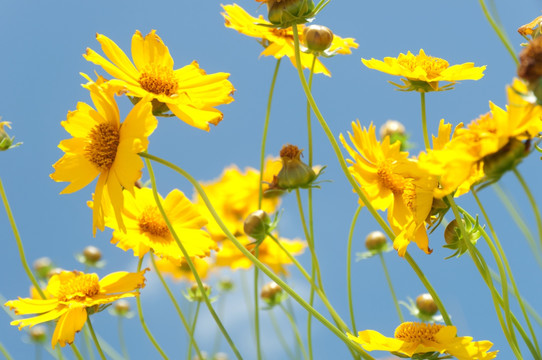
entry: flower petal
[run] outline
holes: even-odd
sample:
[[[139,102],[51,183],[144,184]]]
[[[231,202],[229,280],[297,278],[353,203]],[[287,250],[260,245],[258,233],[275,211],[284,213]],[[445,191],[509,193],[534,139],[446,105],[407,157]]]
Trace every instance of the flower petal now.
[[[81,330],[85,323],[87,319],[87,311],[85,307],[75,307],[70,309],[62,315],[58,321],[53,334],[51,342],[53,350],[58,342],[63,347],[67,344],[72,344],[74,340],[75,334]]]
[[[144,269],[143,271],[135,273],[123,272],[116,272],[108,275],[103,278],[99,281],[100,287],[101,288],[100,292],[104,294],[113,294],[118,293],[129,292],[145,287],[145,280],[144,273],[150,269]]]

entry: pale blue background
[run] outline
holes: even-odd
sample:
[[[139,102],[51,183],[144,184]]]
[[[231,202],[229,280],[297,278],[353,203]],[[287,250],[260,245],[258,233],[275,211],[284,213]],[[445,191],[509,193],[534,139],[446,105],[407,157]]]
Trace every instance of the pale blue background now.
[[[225,165],[257,166],[268,89],[275,62],[272,58],[259,58],[262,47],[254,40],[224,27],[219,1],[1,1],[0,6],[1,53],[0,58],[0,116],[14,124],[11,132],[24,146],[0,155],[0,172],[21,233],[29,262],[47,255],[63,268],[83,270],[73,256],[89,244],[101,247],[108,265],[98,273],[102,276],[114,271],[135,269],[135,257],[108,244],[109,231],[91,237],[91,212],[84,203],[91,197],[93,185],[71,195],[57,195],[65,185],[51,181],[52,164],[63,155],[56,145],[69,136],[59,124],[78,101],[91,102],[79,72],[103,71],[81,57],[87,47],[100,51],[94,33],[104,33],[129,53],[131,35],[137,29],[145,34],[154,28],[168,46],[178,68],[196,59],[207,72],[229,72],[236,90],[234,103],[219,108],[224,112],[224,121],[207,133],[190,127],[176,119],[160,119],[158,128],[150,138],[149,152],[170,159],[201,180],[217,179]],[[399,79],[363,67],[360,57],[377,59],[423,48],[428,54],[446,59],[452,64],[472,61],[477,65],[487,65],[486,76],[480,81],[463,81],[454,91],[427,94],[427,111],[430,131],[435,132],[441,117],[452,123],[467,122],[488,111],[488,101],[505,106],[505,87],[515,75],[514,64],[485,19],[477,1],[434,1],[430,0],[366,2],[333,0],[315,22],[329,26],[337,35],[354,37],[360,46],[352,55],[323,60],[334,77],[315,76],[314,95],[335,136],[350,130],[350,123],[358,118],[366,126],[373,120],[379,127],[386,119],[397,119],[405,123],[415,144],[422,144],[418,94],[397,92],[386,81]],[[442,298],[460,334],[493,341],[501,359],[513,358],[500,328],[488,291],[468,255],[458,259],[442,260],[451,253],[444,248],[441,230],[431,235],[432,256],[425,255],[412,245],[409,249]],[[347,232],[357,202],[320,127],[314,123],[315,163],[329,166],[323,178],[334,180],[315,193],[316,244],[328,296],[345,321],[348,317],[345,277],[345,255]],[[358,329],[375,329],[391,337],[398,321],[378,259],[353,264],[353,285]],[[283,144],[294,143],[306,149],[304,96],[295,70],[286,59],[280,70],[273,107],[268,144],[269,153],[277,154]],[[540,270],[524,240],[491,188],[480,193],[497,227],[523,295],[536,309],[541,310]],[[171,359],[186,357],[186,335],[157,279],[151,274],[141,297],[147,322]],[[2,209],[0,213],[2,256],[0,263],[0,294],[9,299],[28,295],[29,283],[21,267],[13,234]],[[252,329],[248,319],[240,285],[226,300],[224,322],[246,360],[255,357]],[[502,20],[517,51],[522,40],[515,29],[539,15],[541,2],[533,0],[496,1]],[[425,290],[406,262],[391,252],[386,256],[399,298],[415,297]],[[24,344],[26,334],[9,325],[10,318],[0,310],[0,340],[17,360],[34,357],[34,347]],[[349,354],[344,345],[314,320],[315,359],[346,358]],[[132,359],[159,358],[135,318],[126,323]],[[282,235],[291,238],[303,236],[292,194],[283,201]],[[537,199],[541,199],[539,157],[535,153],[520,166]],[[156,166],[162,195],[177,186],[191,196],[192,190],[188,183],[169,170]],[[96,330],[118,349],[116,323],[106,312],[93,317]],[[267,359],[285,358],[264,312],[263,348]],[[204,310],[196,335],[202,349],[211,350],[216,329]],[[364,251],[363,238],[377,227],[364,210],[356,229],[354,251]],[[537,228],[523,192],[515,191],[516,206],[532,229]],[[292,270],[290,281],[308,299],[308,289],[299,273]],[[252,14],[265,14],[265,8],[250,0],[239,3]],[[478,211],[471,197],[465,195],[458,202],[474,214]],[[507,188],[519,188],[514,176],[506,175],[502,181]],[[306,315],[300,310],[296,314],[303,333]],[[127,99],[119,99],[124,117],[130,108]],[[483,240],[478,247],[493,265]],[[282,315],[285,336],[294,342]],[[308,268],[309,254],[304,254],[300,259]],[[224,340],[220,350],[231,353]],[[70,359],[73,355],[68,347],[63,352]],[[531,357],[523,346],[525,358]]]

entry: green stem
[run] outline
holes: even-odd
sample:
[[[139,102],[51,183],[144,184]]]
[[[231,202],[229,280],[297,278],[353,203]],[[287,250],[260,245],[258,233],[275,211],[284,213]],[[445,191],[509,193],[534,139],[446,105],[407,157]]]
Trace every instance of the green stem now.
[[[257,267],[270,278],[274,281],[284,290],[307,311],[312,312],[314,317],[317,319],[327,328],[340,339],[350,348],[360,353],[366,359],[374,359],[368,354],[357,344],[349,340],[347,336],[330,322],[316,310],[312,307],[287,284],[270,269],[260,261],[238,241],[225,225],[211,203],[200,184],[189,174],[181,168],[167,161],[147,153],[139,153],[140,156],[157,162],[177,172],[189,181],[195,188],[207,207],[213,218],[227,237],[238,249],[245,256]]]
[[[72,343],[70,346],[74,354],[78,360],[83,360],[83,358],[79,350],[75,344],[76,343]]]
[[[258,269],[254,267],[253,291],[254,309],[254,319],[256,343],[257,355],[257,360],[261,360],[262,356],[261,351],[260,326],[259,315],[259,288],[258,283],[259,277],[259,273]],[[259,249],[257,245],[254,252],[254,257],[258,258],[259,254]]]
[[[280,328],[278,323],[272,311],[268,311],[269,316],[271,320],[272,325],[274,329],[278,339],[285,351],[288,357],[292,360],[298,359],[297,358],[293,353],[289,347],[282,333],[282,329]]]
[[[189,255],[184,246],[181,242],[166,213],[165,212],[157,191],[156,181],[151,163],[148,157],[143,153],[138,154],[145,158],[145,162],[150,176],[154,198],[157,206],[167,226],[177,245],[180,249],[198,285],[199,290],[203,297],[209,311],[214,319],[216,324],[220,329],[230,346],[235,355],[239,359],[243,359],[236,347],[212,306],[204,287],[201,279]]]
[[[290,323],[291,326],[299,348],[301,349],[304,360],[308,360],[308,356],[305,347],[301,338],[299,330],[296,323],[293,318],[292,316],[286,308],[280,303],[279,306],[282,309]]]
[[[90,340],[90,334],[87,323],[84,327],[83,329],[85,345],[89,356],[89,359],[93,360],[95,357],[94,358],[94,353]]]
[[[275,68],[272,80],[270,87],[268,99],[265,119],[261,145],[260,164],[259,192],[258,204],[258,208],[261,209],[263,196],[263,176],[264,172],[265,152],[268,128],[271,110],[272,99],[277,76],[281,61],[281,59],[278,59]]]
[[[534,256],[540,267],[542,267],[542,255],[541,255],[536,242],[530,230],[512,203],[507,194],[499,185],[500,184],[496,183],[492,185],[492,187],[499,197],[514,220],[518,227],[525,237],[531,250],[531,252]]]
[[[515,62],[516,66],[519,66],[519,61],[513,48],[506,34],[498,25],[489,12],[486,5],[484,0],[478,0],[481,6],[485,16],[488,21],[493,29],[496,33],[503,44]]]
[[[351,259],[352,255],[351,253],[353,238],[354,231],[357,220],[363,206],[358,206],[358,207],[354,214],[351,224],[348,237],[347,249],[346,264],[346,273],[347,289],[349,308],[353,334],[356,334],[357,332],[354,313],[353,300],[352,294],[351,277]]]
[[[147,336],[156,349],[164,359],[168,359],[168,358],[155,339],[148,327],[144,319],[141,304],[140,296],[136,296],[136,300],[139,318],[142,326]],[[144,256],[139,259],[137,270],[139,272],[141,269],[142,262],[144,258]]]
[[[195,344],[194,337],[195,330],[199,313],[201,303],[199,300],[197,303],[193,321],[192,326],[190,330],[190,339],[188,348],[188,352],[187,359],[190,360],[192,357],[192,345]],[[203,357],[201,357],[201,354],[198,354],[198,359],[203,359]]]
[[[119,341],[122,353],[125,360],[129,360],[129,357],[124,337],[122,323],[124,318],[122,316],[118,316],[118,331]]]
[[[194,344],[194,349],[195,347],[196,352],[200,359],[204,359],[197,344],[194,337],[194,333],[192,332],[189,324],[174,296],[162,275],[157,266],[154,258],[154,254],[151,252],[150,256],[152,265],[156,273],[159,278],[162,285],[166,291],[171,301],[174,306],[179,317],[190,339],[189,342]]]
[[[38,292],[42,299],[47,299],[43,291],[31,270],[27,262],[21,238],[18,231],[7,197],[1,179],[0,180],[0,194],[13,232],[16,240],[21,262],[24,269],[28,277],[32,283],[34,287]]]
[[[423,131],[424,143],[426,149],[430,149],[431,148],[427,127],[426,109],[425,92],[420,92],[421,100],[421,107],[422,127]]]
[[[87,322],[88,328],[90,332],[94,342],[97,350],[102,360],[106,360],[106,358],[103,352],[99,342],[94,331],[90,318],[90,315],[87,315]]]
[[[379,251],[379,255],[382,265],[387,281],[390,290],[394,303],[395,307],[399,317],[400,322],[402,323],[404,322],[404,318],[400,308],[392,283],[391,278],[388,271],[383,254]]]
[[[540,242],[542,245],[542,220],[539,209],[532,193],[529,187],[524,179],[517,169],[518,168],[514,167],[513,171],[515,175],[520,183],[533,209],[536,219]]]
[[[13,359],[7,350],[0,341],[0,351],[4,356],[6,359],[7,360],[13,360]]]
[[[218,310],[217,310],[219,317],[223,318],[225,302],[225,297],[226,293],[220,292],[218,302]],[[220,346],[221,334],[219,330],[217,330],[215,336],[212,349],[212,353],[213,355],[217,353],[219,349]]]

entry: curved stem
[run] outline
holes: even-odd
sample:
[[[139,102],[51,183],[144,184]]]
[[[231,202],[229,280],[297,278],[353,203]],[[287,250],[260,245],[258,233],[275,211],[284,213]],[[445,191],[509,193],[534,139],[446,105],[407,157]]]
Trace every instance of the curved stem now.
[[[150,331],[144,319],[141,304],[140,296],[136,296],[136,300],[139,318],[142,326],[147,336],[156,349],[160,354],[163,358],[167,360],[168,358],[163,351],[159,345]],[[141,269],[142,262],[144,258],[144,256],[139,259],[137,270],[139,272]]]
[[[394,303],[395,307],[399,317],[400,323],[404,323],[404,318],[400,308],[392,283],[391,278],[388,271],[383,254],[379,251],[379,255],[381,262],[387,281],[390,290]]]
[[[280,329],[279,325],[272,311],[268,311],[269,316],[271,320],[272,325],[274,329],[278,339],[285,351],[289,359],[294,360],[298,358],[293,354],[293,353],[287,343],[282,333],[282,329]]]
[[[190,330],[190,339],[188,348],[188,352],[187,359],[191,359],[192,357],[192,345],[195,344],[194,337],[195,330],[199,313],[201,303],[199,300],[197,303],[193,321],[192,326]],[[203,356],[202,358],[200,353],[197,358],[199,359],[203,359]]]
[[[94,360],[94,353],[90,340],[90,336],[91,338],[90,332],[88,328],[88,325],[85,325],[83,329],[84,340],[87,352],[90,360]],[[87,272],[86,270],[85,273]]]
[[[347,289],[349,309],[352,326],[352,330],[355,335],[357,332],[355,321],[353,302],[351,280],[351,252],[353,236],[354,231],[357,220],[363,206],[358,206],[358,207],[354,214],[351,224],[348,237],[347,249],[346,266],[346,273]]]
[[[536,219],[540,242],[542,245],[542,220],[540,212],[537,204],[535,199],[526,182],[522,176],[519,172],[515,166],[513,170],[515,175],[520,183],[533,209]]]
[[[76,343],[72,343],[70,346],[74,354],[78,360],[83,360],[83,358],[79,350],[75,344]]]
[[[123,356],[124,359],[127,360],[129,359],[129,357],[124,336],[122,321],[123,323],[123,318],[122,316],[118,316],[118,331],[119,341],[121,349]]]
[[[175,308],[178,315],[182,322],[186,332],[189,336],[189,343],[194,345],[196,352],[200,359],[204,359],[201,352],[194,337],[194,333],[191,330],[190,326],[179,305],[157,266],[154,257],[154,255],[151,251],[150,256],[152,265],[154,270],[159,278],[162,285],[166,291],[171,301]]]
[[[93,340],[95,344],[97,350],[102,360],[106,360],[106,358],[103,352],[99,342],[94,331],[90,318],[90,315],[87,315],[87,322],[88,328],[91,334]]]
[[[13,232],[15,237],[22,265],[28,277],[32,283],[34,287],[38,292],[42,299],[47,299],[42,289],[30,268],[26,259],[24,249],[21,238],[19,233],[12,213],[10,207],[1,179],[0,180],[0,194]]]
[[[180,249],[198,285],[199,290],[203,297],[209,311],[214,319],[216,324],[220,329],[230,346],[235,355],[239,359],[243,359],[236,347],[212,306],[204,287],[201,279],[189,255],[184,246],[181,242],[166,213],[165,212],[157,191],[156,182],[152,166],[149,159],[142,153],[139,154],[144,157],[151,181],[153,194],[156,204],[167,226],[177,245]]]
[[[516,66],[519,66],[519,61],[513,48],[507,36],[504,31],[500,28],[494,19],[489,12],[486,5],[484,0],[479,0],[479,2],[486,18],[497,35],[515,62]]]
[[[270,87],[268,99],[265,119],[261,145],[260,162],[260,168],[259,189],[258,208],[261,209],[263,196],[263,176],[264,172],[265,152],[268,128],[271,110],[272,99],[277,76],[281,61],[281,59],[278,59],[275,68],[273,76]]]
[[[422,127],[424,140],[424,144],[426,149],[431,149],[428,133],[427,127],[426,108],[425,96],[425,92],[420,92],[421,100],[421,107]]]
[[[259,273],[258,269],[254,267],[253,291],[254,309],[254,317],[255,333],[256,341],[257,359],[260,360],[262,359],[261,348],[260,329],[259,312],[260,311],[259,306],[259,288],[258,283],[259,277]],[[259,254],[259,249],[257,245],[254,252],[254,257],[258,258]]]
[[[308,360],[308,356],[305,347],[301,338],[299,330],[295,321],[292,316],[289,312],[283,305],[281,302],[278,306],[282,309],[290,323],[291,326],[295,337],[299,347],[301,349],[304,360]]]
[[[349,340],[347,336],[339,329],[332,324],[322,315],[318,311],[312,307],[286,283],[264,264],[260,261],[238,241],[232,233],[231,233],[215,210],[205,192],[199,183],[189,174],[181,168],[167,161],[147,153],[138,153],[141,157],[155,161],[177,172],[189,181],[193,185],[207,207],[213,218],[227,237],[243,255],[247,257],[251,262],[276,283],[306,310],[312,312],[314,317],[347,345],[351,349],[358,352],[366,359],[374,360],[374,358],[368,354],[357,344]]]

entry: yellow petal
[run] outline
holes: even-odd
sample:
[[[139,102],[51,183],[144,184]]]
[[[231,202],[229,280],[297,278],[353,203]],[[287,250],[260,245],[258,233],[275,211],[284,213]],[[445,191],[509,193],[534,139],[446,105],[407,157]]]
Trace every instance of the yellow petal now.
[[[137,80],[139,73],[126,55],[114,42],[104,35],[98,33],[96,36],[97,41],[101,44],[102,50],[107,57],[126,75],[122,76],[114,76],[123,79],[125,79],[127,75],[132,78]]]
[[[15,309],[15,314],[19,315],[40,313],[44,313],[53,310],[58,304],[58,299],[46,299],[48,300],[40,299],[20,298],[17,300],[12,300],[5,303],[4,306],[8,306],[11,310]]]
[[[118,272],[112,273],[106,276],[99,281],[100,287],[100,292],[106,294],[111,294],[129,292],[145,287],[145,280],[144,273],[150,269],[144,269],[143,271],[135,273],[125,272]]]
[[[32,326],[55,319],[65,313],[69,309],[66,307],[58,307],[39,316],[23,319],[15,320],[10,323],[10,325],[18,325],[20,329],[27,326]]]
[[[85,307],[77,307],[75,308],[70,308],[66,313],[62,315],[58,321],[53,334],[51,343],[53,350],[58,342],[63,347],[67,344],[72,344],[74,340],[75,334],[81,330],[85,323],[87,318],[87,312]]]

